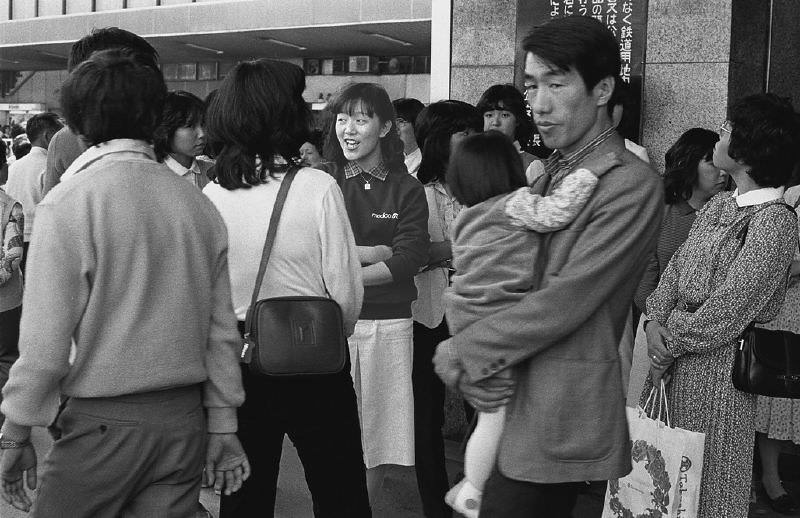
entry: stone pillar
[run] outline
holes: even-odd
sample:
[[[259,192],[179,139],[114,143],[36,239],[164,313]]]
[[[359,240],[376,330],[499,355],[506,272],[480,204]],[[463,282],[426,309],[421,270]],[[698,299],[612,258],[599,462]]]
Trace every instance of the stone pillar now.
[[[642,117],[643,126],[642,144],[647,148],[652,163],[658,172],[663,173],[665,152],[685,130],[696,126],[716,130],[725,118],[728,95],[729,63],[730,59],[732,0],[649,0]]]
[[[476,104],[480,96],[489,86],[500,83],[513,83],[516,33],[516,8],[517,0],[453,0],[451,50],[451,75],[450,98]]]

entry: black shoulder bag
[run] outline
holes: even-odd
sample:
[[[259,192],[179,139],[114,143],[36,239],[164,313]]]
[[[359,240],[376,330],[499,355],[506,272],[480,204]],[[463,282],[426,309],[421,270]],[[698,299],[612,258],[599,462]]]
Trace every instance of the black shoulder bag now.
[[[241,356],[242,362],[248,364],[251,372],[271,376],[304,376],[340,373],[345,368],[348,351],[341,310],[338,304],[330,297],[294,296],[257,299],[270,256],[282,210],[291,184],[297,172],[297,168],[292,168],[283,178],[272,213],[250,306],[247,313],[245,325],[245,343]]]
[[[739,341],[739,347],[736,353],[732,374],[733,386],[744,392],[773,397],[800,399],[800,336],[788,331],[770,330],[756,327],[751,324],[744,332]],[[748,221],[740,234],[743,244],[750,221]],[[796,214],[791,206],[782,204],[789,210]]]

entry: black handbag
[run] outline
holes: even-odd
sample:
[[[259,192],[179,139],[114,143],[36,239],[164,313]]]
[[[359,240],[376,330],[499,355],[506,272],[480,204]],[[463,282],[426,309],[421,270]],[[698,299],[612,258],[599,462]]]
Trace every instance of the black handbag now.
[[[773,397],[800,399],[800,335],[785,331],[771,330],[749,326],[740,339],[740,345],[736,353],[732,375],[733,386],[744,392]]]
[[[272,213],[250,306],[246,316],[242,362],[248,364],[251,372],[271,376],[301,376],[335,374],[341,372],[346,364],[348,350],[341,309],[335,301],[328,297],[294,296],[257,299],[270,256],[282,210],[291,184],[297,172],[297,168],[292,168],[287,172],[282,181]]]
[[[769,330],[750,325],[741,336],[732,371],[732,380],[734,387],[744,392],[773,397],[800,399],[800,336],[787,331]],[[739,234],[743,243],[749,224],[749,220]],[[782,204],[789,209],[795,214],[794,208],[786,204]]]

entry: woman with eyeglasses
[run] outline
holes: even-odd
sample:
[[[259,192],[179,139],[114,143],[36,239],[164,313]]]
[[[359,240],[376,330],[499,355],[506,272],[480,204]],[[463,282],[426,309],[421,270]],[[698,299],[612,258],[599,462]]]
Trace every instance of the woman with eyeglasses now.
[[[775,317],[783,303],[791,261],[798,246],[797,217],[783,202],[784,187],[800,157],[800,122],[790,103],[770,93],[748,96],[732,105],[713,154],[713,164],[731,175],[737,190],[718,194],[700,211],[686,241],[670,260],[657,286],[646,302],[647,318],[645,325],[651,366],[642,401],[663,378],[668,384],[668,402],[673,426],[706,434],[698,518],[745,518],[748,513],[755,426],[756,396],[733,388],[731,373],[739,335],[753,322],[766,322]]]

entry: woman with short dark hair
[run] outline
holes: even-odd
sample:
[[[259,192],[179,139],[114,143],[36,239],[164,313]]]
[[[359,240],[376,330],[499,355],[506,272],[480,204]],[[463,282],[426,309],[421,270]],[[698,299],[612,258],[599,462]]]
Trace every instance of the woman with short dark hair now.
[[[790,263],[798,246],[796,214],[783,201],[784,188],[800,156],[800,122],[790,103],[770,93],[746,97],[730,106],[728,119],[720,128],[720,139],[713,152],[713,164],[727,172],[736,184],[737,190],[718,194],[701,210],[684,244],[670,260],[655,291],[648,297],[646,330],[651,361],[650,378],[645,385],[644,399],[670,368],[672,377],[668,387],[669,408],[674,426],[706,434],[698,518],[746,517],[748,512],[755,425],[756,395],[738,391],[731,382],[731,372],[739,336],[752,322],[766,322],[775,317],[784,299]]]
[[[483,131],[495,130],[504,134],[512,141],[520,154],[523,162],[523,167],[525,171],[537,157],[527,152],[525,148],[534,130],[534,126],[528,111],[524,96],[512,84],[497,84],[488,88],[482,95],[476,106],[477,110],[482,114],[484,124]]]
[[[173,91],[168,93],[165,99],[161,122],[153,135],[154,150],[158,159],[166,164],[173,172],[186,179],[201,189],[209,182],[209,172],[214,163],[197,157],[203,154],[206,146],[206,138],[203,126],[204,120],[205,105],[202,100],[189,92],[181,91]]]
[[[210,139],[218,152],[215,170],[218,177],[203,190],[217,208],[228,229],[230,271],[233,307],[242,333],[257,275],[271,214],[284,175],[298,159],[299,146],[308,139],[309,111],[302,96],[306,80],[301,68],[286,62],[263,59],[239,64],[227,75],[208,110],[207,125]],[[273,516],[283,439],[287,434],[298,451],[313,500],[315,516],[370,517],[356,398],[348,362],[341,372],[324,376],[270,377],[242,368],[246,399],[238,413],[238,434],[253,467],[253,474],[238,493],[221,497],[221,517],[256,517]],[[285,296],[329,296],[341,307],[347,336],[352,335],[363,296],[360,266],[342,195],[334,179],[320,170],[304,167],[298,170],[288,193],[258,299]]]

